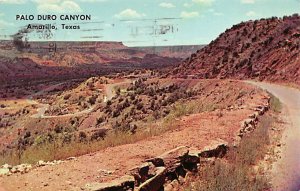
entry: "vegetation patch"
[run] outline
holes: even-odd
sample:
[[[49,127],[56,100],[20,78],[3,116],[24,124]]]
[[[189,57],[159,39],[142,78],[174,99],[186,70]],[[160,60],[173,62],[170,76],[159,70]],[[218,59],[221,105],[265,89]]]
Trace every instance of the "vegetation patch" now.
[[[270,106],[271,110],[277,113],[281,113],[280,112],[282,109],[282,104],[279,99],[272,94],[268,94],[270,95]]]
[[[241,141],[240,145],[236,148],[232,148],[224,159],[219,159],[212,165],[208,165],[202,166],[198,177],[196,182],[191,183],[187,190],[196,191],[210,191],[239,190],[252,191],[265,190],[269,190],[271,186],[269,180],[265,176],[261,175],[255,170],[254,166],[257,165],[260,160],[262,160],[269,150],[270,149],[269,130],[273,126],[274,122],[274,118],[269,116],[265,116],[260,119],[260,125],[255,129],[253,133],[246,135]]]

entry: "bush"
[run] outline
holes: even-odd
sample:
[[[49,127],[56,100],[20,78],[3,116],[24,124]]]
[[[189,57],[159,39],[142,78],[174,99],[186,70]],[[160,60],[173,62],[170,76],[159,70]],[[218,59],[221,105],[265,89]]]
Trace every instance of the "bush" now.
[[[84,142],[87,141],[87,137],[86,133],[81,131],[80,133],[79,131],[79,140],[80,142]]]
[[[92,96],[88,98],[88,103],[91,103],[89,104],[94,105],[96,102],[97,97],[96,96]]]
[[[103,141],[107,133],[107,130],[103,129],[102,129],[100,130],[99,130],[92,134],[91,138],[92,142],[94,140],[101,140],[102,139]]]
[[[68,100],[71,96],[71,94],[68,94],[63,97],[64,100]]]
[[[98,125],[104,122],[105,120],[105,118],[104,117],[101,117],[97,118],[97,123],[96,121],[97,125]]]

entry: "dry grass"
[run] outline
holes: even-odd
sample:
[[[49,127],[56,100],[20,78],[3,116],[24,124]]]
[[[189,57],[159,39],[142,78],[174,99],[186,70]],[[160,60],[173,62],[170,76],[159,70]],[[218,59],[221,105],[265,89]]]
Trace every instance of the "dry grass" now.
[[[98,141],[74,142],[68,144],[64,144],[61,140],[56,140],[51,143],[46,143],[41,145],[37,145],[30,147],[23,151],[20,158],[18,151],[14,150],[9,153],[7,153],[0,155],[0,165],[7,163],[14,165],[24,163],[34,164],[40,160],[49,161],[66,159],[66,158],[74,156],[80,156],[86,154],[92,153],[110,147],[121,145],[134,143],[152,136],[159,135],[169,130],[175,126],[170,125],[166,126],[162,125],[161,127],[149,127],[147,131],[139,131],[135,134],[131,134],[127,132],[117,131],[119,132],[112,132],[107,135],[104,140]]]
[[[267,116],[262,118],[259,127],[251,134],[243,138],[240,144],[237,148],[230,150],[226,157],[226,160],[217,160],[215,165],[209,166],[204,166],[201,171],[199,175],[199,180],[192,184],[187,190],[200,191],[257,191],[266,190],[270,189],[270,184],[268,179],[264,176],[259,175],[254,172],[253,166],[263,159],[269,149],[269,133],[268,131],[271,127],[274,121],[272,117]]]
[[[169,130],[177,128],[177,119],[185,115],[194,113],[198,113],[206,111],[211,111],[215,109],[214,105],[201,103],[197,100],[193,100],[188,102],[182,103],[181,102],[175,105],[168,116],[157,121],[153,121],[138,125],[144,128],[133,134],[128,132],[116,131],[110,133],[106,136],[104,140],[98,141],[93,141],[79,142],[73,141],[67,144],[62,142],[62,140],[56,138],[53,142],[40,144],[29,147],[20,154],[19,151],[13,150],[9,153],[7,153],[0,155],[0,165],[7,163],[14,165],[24,163],[28,163],[33,164],[40,160],[49,161],[65,159],[69,157],[75,156],[79,156],[91,153],[107,148],[125,144],[129,144],[137,142],[153,136],[159,135]]]

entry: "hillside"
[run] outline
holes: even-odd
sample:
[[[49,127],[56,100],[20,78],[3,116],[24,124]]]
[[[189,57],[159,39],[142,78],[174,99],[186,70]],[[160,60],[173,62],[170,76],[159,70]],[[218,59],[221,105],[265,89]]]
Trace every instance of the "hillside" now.
[[[243,22],[227,30],[207,46],[193,54],[187,59],[177,68],[170,73],[176,77],[193,78],[214,78],[255,79],[282,82],[292,82],[300,84],[300,18],[296,13],[292,16],[280,18],[275,17],[253,21]]]

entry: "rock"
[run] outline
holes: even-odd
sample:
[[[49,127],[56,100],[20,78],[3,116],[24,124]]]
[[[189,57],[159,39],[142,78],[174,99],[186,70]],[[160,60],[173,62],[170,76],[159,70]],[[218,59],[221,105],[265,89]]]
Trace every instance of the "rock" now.
[[[117,179],[107,183],[96,183],[88,184],[85,186],[87,190],[94,191],[122,191],[133,190],[134,188],[134,183],[135,181],[133,176],[129,176],[127,175],[125,176],[124,176],[119,179]]]
[[[259,115],[263,115],[268,109],[268,106],[259,106],[255,108],[255,111],[258,111]]]
[[[155,176],[155,172],[156,168],[155,167],[152,163],[148,162],[146,162],[139,166],[133,168],[129,170],[129,174],[133,176],[134,176],[136,185],[140,185],[143,181],[144,182],[151,177]]]
[[[157,157],[151,158],[153,159],[148,159],[147,162],[151,162],[157,167],[159,167],[164,166],[167,170],[167,172],[175,172],[176,168],[178,168],[184,161],[188,156],[189,149],[185,146],[181,146],[167,152]]]
[[[257,120],[257,119],[259,115],[259,113],[258,112],[254,112],[254,113],[249,115],[248,117],[252,119]]]
[[[206,147],[201,151],[200,156],[200,157],[207,158],[216,157],[220,157],[222,158],[226,153],[228,149],[227,143],[222,143],[218,142],[216,143],[215,143],[211,145]]]
[[[186,163],[195,164],[200,163],[200,159],[199,156],[201,152],[202,151],[195,148],[190,148],[187,156],[184,158],[184,162]]]
[[[165,182],[166,172],[166,168],[164,167],[157,167],[156,170],[156,175],[153,177],[149,179],[142,184],[137,188],[137,191],[160,191],[163,186]]]
[[[13,167],[12,168],[10,171],[12,173],[19,173],[19,172],[23,174],[23,173],[27,173],[32,169],[32,165],[28,164],[21,164]]]
[[[255,123],[254,119],[249,118],[249,119],[244,120],[244,124],[246,128],[248,125],[255,125]]]
[[[75,160],[77,158],[75,157],[70,157],[65,160]]]
[[[2,168],[7,169],[12,169],[12,166],[8,164],[4,164],[3,166],[2,164]]]
[[[38,167],[45,166],[48,164],[42,160],[39,160],[37,163],[37,165]]]
[[[6,175],[10,173],[10,170],[7,168],[0,168],[0,177],[2,175]]]

